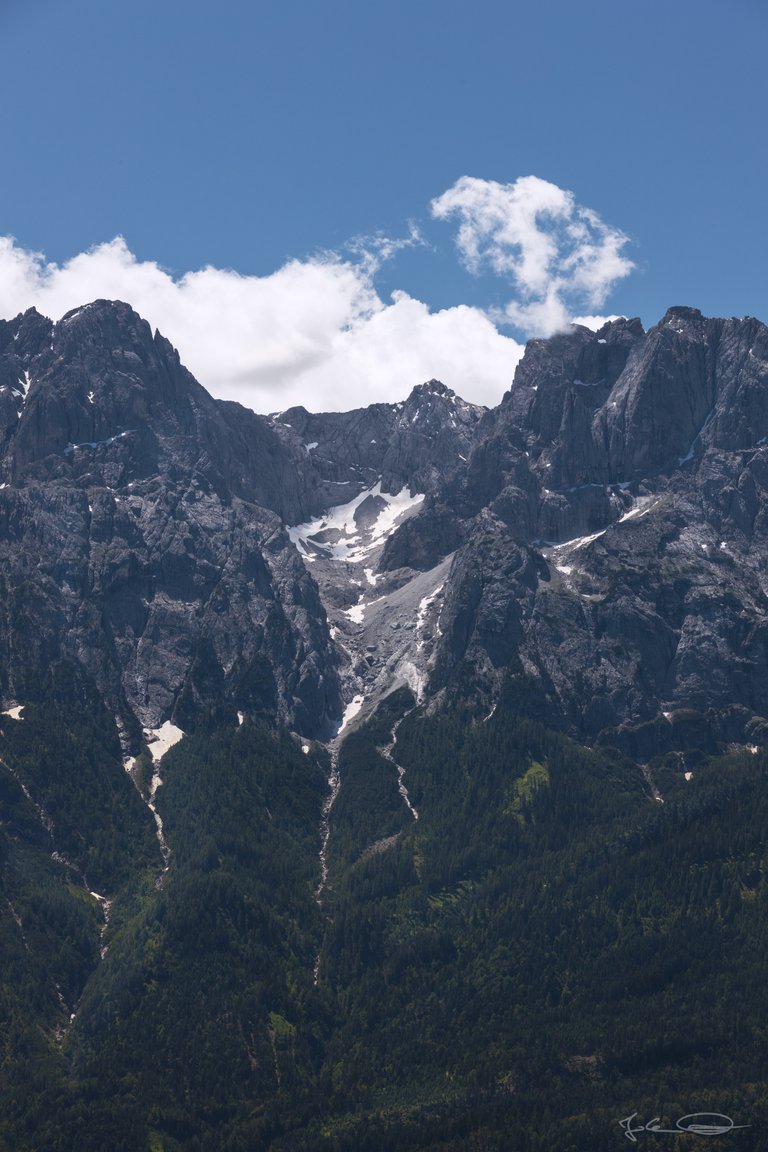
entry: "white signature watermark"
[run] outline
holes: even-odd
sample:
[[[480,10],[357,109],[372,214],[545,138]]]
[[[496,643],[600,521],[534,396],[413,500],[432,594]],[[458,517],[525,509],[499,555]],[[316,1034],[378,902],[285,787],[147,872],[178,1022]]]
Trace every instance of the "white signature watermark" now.
[[[736,1129],[751,1127],[744,1124],[735,1124],[731,1118],[723,1114],[705,1112],[688,1114],[677,1120],[673,1128],[662,1127],[660,1117],[656,1117],[646,1124],[635,1123],[636,1113],[618,1122],[626,1137],[633,1142],[637,1142],[636,1132],[666,1133],[678,1135],[682,1132],[705,1136],[715,1136],[725,1134]]]

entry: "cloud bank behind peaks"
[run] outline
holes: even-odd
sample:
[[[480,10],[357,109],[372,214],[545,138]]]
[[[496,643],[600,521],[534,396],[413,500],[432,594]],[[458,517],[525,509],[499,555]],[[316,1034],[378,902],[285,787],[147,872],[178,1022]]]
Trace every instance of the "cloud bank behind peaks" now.
[[[415,229],[404,241],[379,236],[350,245],[348,259],[328,252],[306,260],[292,260],[268,276],[248,276],[210,266],[175,278],[156,263],[137,259],[121,236],[58,265],[0,236],[0,316],[10,318],[32,306],[56,321],[69,310],[98,298],[125,300],[174,343],[188,368],[214,396],[236,400],[260,412],[282,410],[297,403],[315,411],[349,409],[374,402],[402,400],[416,384],[436,376],[469,400],[494,406],[511,383],[522,349],[516,341],[500,333],[491,319],[477,308],[458,306],[436,312],[404,292],[395,292],[388,302],[381,299],[373,282],[380,265],[404,247],[421,242]]]
[[[137,259],[121,236],[58,265],[0,236],[0,317],[11,318],[32,305],[56,322],[71,309],[100,298],[125,300],[175,344],[184,363],[214,396],[236,400],[260,412],[278,411],[299,403],[314,411],[349,409],[380,401],[398,401],[423,381],[436,377],[471,401],[495,406],[510,386],[523,346],[498,329],[511,323],[526,336],[546,335],[566,327],[577,312],[583,322],[599,325],[601,317],[588,314],[600,309],[611,287],[634,267],[622,253],[628,238],[576,202],[572,193],[531,175],[506,185],[465,176],[430,205],[436,220],[458,220],[457,245],[462,262],[475,275],[486,268],[509,283],[515,295],[501,312],[460,305],[437,311],[402,290],[383,300],[376,286],[377,272],[403,249],[425,244],[415,226],[400,240],[380,235],[351,241],[343,255],[327,251],[303,260],[293,259],[267,276],[245,275],[211,266],[176,277],[153,261]]]
[[[517,298],[509,301],[498,320],[512,324],[529,335],[547,336],[566,327],[576,310],[601,308],[614,283],[628,275],[635,265],[622,252],[629,238],[619,230],[604,223],[596,212],[577,204],[573,193],[532,175],[507,184],[465,176],[430,204],[433,217],[440,220],[459,219],[456,243],[464,265],[475,275],[487,269],[511,282]]]

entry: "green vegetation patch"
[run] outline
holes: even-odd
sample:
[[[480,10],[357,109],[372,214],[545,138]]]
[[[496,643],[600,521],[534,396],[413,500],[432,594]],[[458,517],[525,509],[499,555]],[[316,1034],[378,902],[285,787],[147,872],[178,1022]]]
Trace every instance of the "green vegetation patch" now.
[[[505,813],[513,815],[521,824],[525,824],[526,812],[532,807],[537,794],[543,789],[549,787],[550,781],[549,772],[545,764],[533,760],[523,776],[514,781],[512,800],[505,809]]]

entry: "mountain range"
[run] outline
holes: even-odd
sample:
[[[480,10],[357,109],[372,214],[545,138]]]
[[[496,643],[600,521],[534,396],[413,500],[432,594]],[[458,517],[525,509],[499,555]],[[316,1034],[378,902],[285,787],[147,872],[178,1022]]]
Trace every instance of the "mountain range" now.
[[[0,1149],[615,1148],[623,1107],[725,1113],[732,1099],[750,1114],[733,1143],[758,1150],[767,1106],[763,994],[753,993],[766,926],[763,776],[768,709],[768,328],[755,319],[708,319],[692,308],[673,307],[653,329],[627,318],[529,343],[509,391],[492,411],[466,402],[436,379],[416,386],[404,402],[315,415],[298,406],[266,416],[211,397],[183,366],[175,349],[126,304],[97,300],[53,323],[32,310],[0,324],[0,936],[7,972],[0,1004]],[[705,1004],[720,990],[713,1041]],[[639,1011],[646,1023],[618,1026]]]

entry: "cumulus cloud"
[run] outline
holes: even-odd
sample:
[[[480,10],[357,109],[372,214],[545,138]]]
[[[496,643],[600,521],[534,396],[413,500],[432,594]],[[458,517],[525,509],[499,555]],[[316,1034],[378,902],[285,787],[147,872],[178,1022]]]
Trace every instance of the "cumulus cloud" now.
[[[501,333],[480,309],[461,306],[433,312],[423,303],[399,291],[387,302],[379,296],[373,279],[382,262],[403,247],[422,242],[414,227],[404,241],[380,236],[354,242],[347,259],[328,252],[306,261],[292,260],[270,275],[260,277],[209,267],[175,278],[153,261],[138,261],[120,236],[58,265],[17,245],[11,238],[0,238],[0,316],[10,318],[31,305],[56,321],[68,310],[98,298],[125,300],[174,343],[188,367],[215,396],[238,400],[258,411],[274,411],[299,403],[312,410],[348,409],[376,401],[399,400],[423,380],[436,376],[467,399],[495,405],[510,384],[523,347]]]
[[[268,276],[248,276],[210,266],[175,277],[155,262],[138,260],[120,236],[58,265],[18,245],[9,237],[0,237],[0,315],[9,318],[32,305],[56,321],[69,310],[98,298],[125,300],[175,344],[188,367],[215,396],[238,400],[262,413],[301,404],[312,410],[346,409],[373,402],[400,400],[418,383],[435,376],[470,400],[494,406],[511,383],[523,347],[498,329],[512,323],[527,336],[549,334],[575,322],[598,328],[608,318],[597,314],[613,285],[634,267],[623,253],[628,237],[577,203],[572,193],[531,175],[508,185],[464,176],[430,205],[437,220],[458,220],[457,246],[464,265],[475,274],[487,269],[510,282],[516,294],[501,311],[489,312],[463,305],[432,311],[428,305],[401,291],[384,300],[375,286],[380,266],[403,250],[425,244],[416,224],[403,239],[377,234],[351,241],[343,256],[329,251],[305,260],[291,260]]]
[[[440,220],[459,220],[456,244],[465,266],[476,275],[486,268],[510,281],[516,293],[499,318],[532,335],[548,335],[569,325],[575,309],[601,307],[615,283],[629,274],[634,265],[622,252],[629,240],[621,231],[603,222],[596,212],[577,203],[573,193],[534,176],[522,177],[509,185],[465,176],[430,204],[433,217]]]

